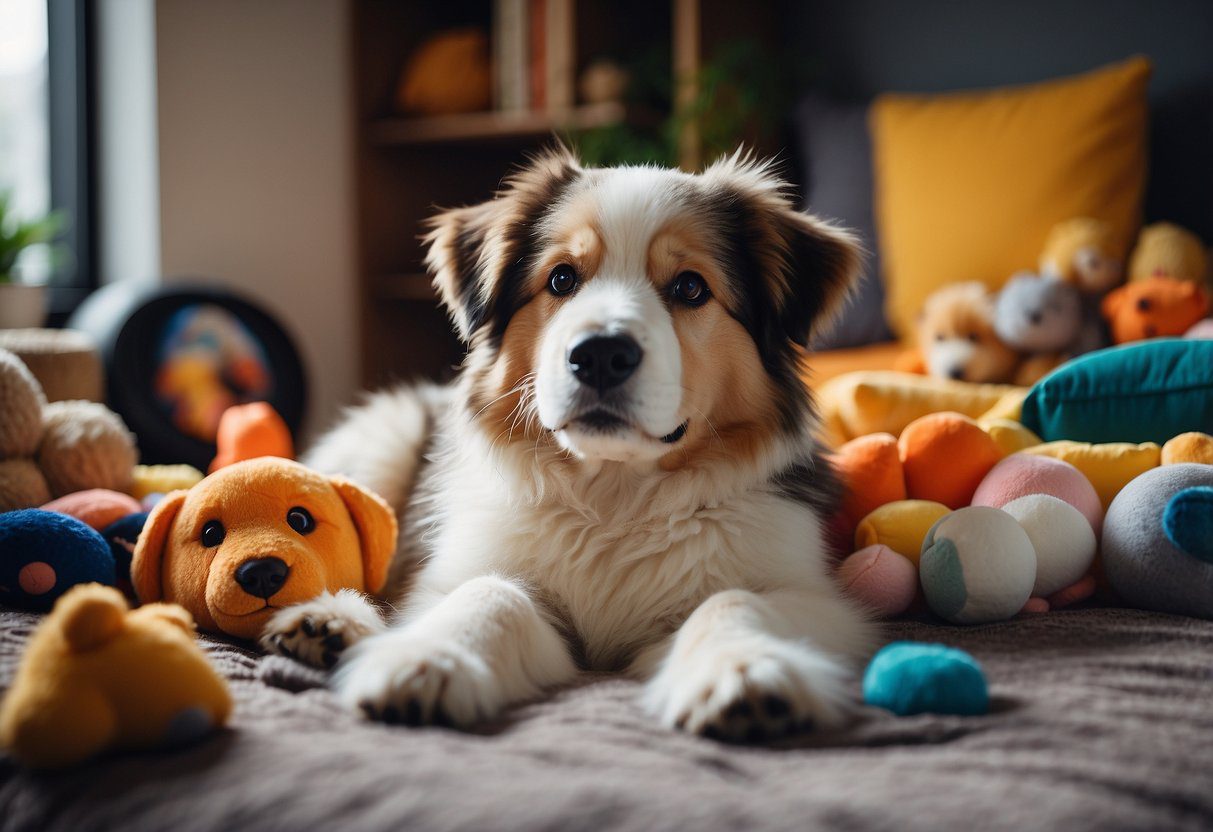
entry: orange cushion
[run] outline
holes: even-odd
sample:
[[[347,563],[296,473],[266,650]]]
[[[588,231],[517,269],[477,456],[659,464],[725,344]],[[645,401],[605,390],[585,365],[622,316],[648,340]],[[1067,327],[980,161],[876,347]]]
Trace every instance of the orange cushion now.
[[[1081,215],[1106,220],[1112,227],[1119,255],[1123,257],[1139,225],[1146,173],[1147,104],[1146,89],[1151,69],[1148,60],[1138,57],[1074,77],[1021,87],[928,96],[893,94],[878,97],[871,112],[876,195],[876,214],[887,295],[887,316],[897,332],[906,336],[925,297],[945,283],[977,279],[996,289],[1015,271],[1035,268],[1048,231],[1057,222]]]

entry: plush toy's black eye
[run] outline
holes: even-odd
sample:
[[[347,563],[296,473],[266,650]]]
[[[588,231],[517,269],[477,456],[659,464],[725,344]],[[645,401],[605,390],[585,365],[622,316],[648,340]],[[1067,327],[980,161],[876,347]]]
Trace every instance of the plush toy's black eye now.
[[[549,274],[549,290],[555,295],[567,295],[575,289],[578,283],[578,276],[576,270],[568,264],[559,264]]]
[[[200,536],[200,541],[202,545],[209,548],[218,546],[222,543],[225,537],[225,530],[223,524],[217,520],[210,520],[203,527]]]
[[[288,511],[286,519],[288,524],[293,530],[302,535],[307,535],[314,531],[316,525],[313,517],[305,508],[297,506],[292,508]]]
[[[1147,298],[1140,298],[1137,302],[1137,306],[1138,310],[1144,312],[1148,312],[1150,308],[1150,300]]]
[[[710,293],[705,280],[700,274],[692,271],[686,271],[679,274],[674,281],[672,289],[674,297],[679,301],[690,306],[700,306],[708,300]]]

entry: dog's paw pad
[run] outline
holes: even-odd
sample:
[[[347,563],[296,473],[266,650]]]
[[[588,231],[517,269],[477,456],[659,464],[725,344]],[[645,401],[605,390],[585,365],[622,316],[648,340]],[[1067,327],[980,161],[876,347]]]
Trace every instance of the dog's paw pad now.
[[[759,743],[821,727],[835,727],[844,721],[847,708],[842,684],[843,670],[825,657],[794,647],[771,649],[756,649],[746,658],[705,655],[677,675],[660,676],[652,681],[649,696],[666,725],[718,741]]]
[[[337,596],[322,596],[312,601],[285,608],[274,615],[267,624],[260,640],[261,645],[267,652],[288,657],[315,667],[332,668],[347,647],[383,628],[377,612],[364,600],[360,600],[361,606],[352,605],[348,598],[342,599],[340,592]]]

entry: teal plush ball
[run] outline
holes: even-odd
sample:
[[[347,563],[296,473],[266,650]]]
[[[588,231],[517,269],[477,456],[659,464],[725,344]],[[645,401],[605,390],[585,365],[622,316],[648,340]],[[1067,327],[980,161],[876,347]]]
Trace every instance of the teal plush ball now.
[[[889,710],[900,716],[927,713],[973,716],[986,714],[989,709],[989,696],[985,676],[978,662],[968,653],[945,645],[913,642],[894,642],[881,649],[871,661],[864,675],[863,686],[864,699],[867,704]]]

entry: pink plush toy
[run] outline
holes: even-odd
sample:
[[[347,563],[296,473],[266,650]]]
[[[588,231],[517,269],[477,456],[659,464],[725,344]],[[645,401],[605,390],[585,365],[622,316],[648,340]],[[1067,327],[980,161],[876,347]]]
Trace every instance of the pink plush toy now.
[[[43,505],[42,510],[54,512],[74,517],[97,531],[101,531],[116,521],[128,515],[142,511],[139,502],[129,495],[107,489],[96,488],[67,494]]]
[[[1060,460],[1038,455],[1018,453],[1007,457],[994,466],[980,483],[971,501],[971,505],[1001,508],[1013,501],[1029,495],[1042,494],[1053,496],[1074,507],[1088,520],[1094,533],[1098,536],[1102,528],[1103,510],[1097,492],[1086,477],[1073,465]]]
[[[844,589],[882,617],[893,617],[906,611],[913,602],[917,592],[918,582],[917,570],[912,562],[886,545],[872,544],[850,555],[839,565],[836,575]]]

